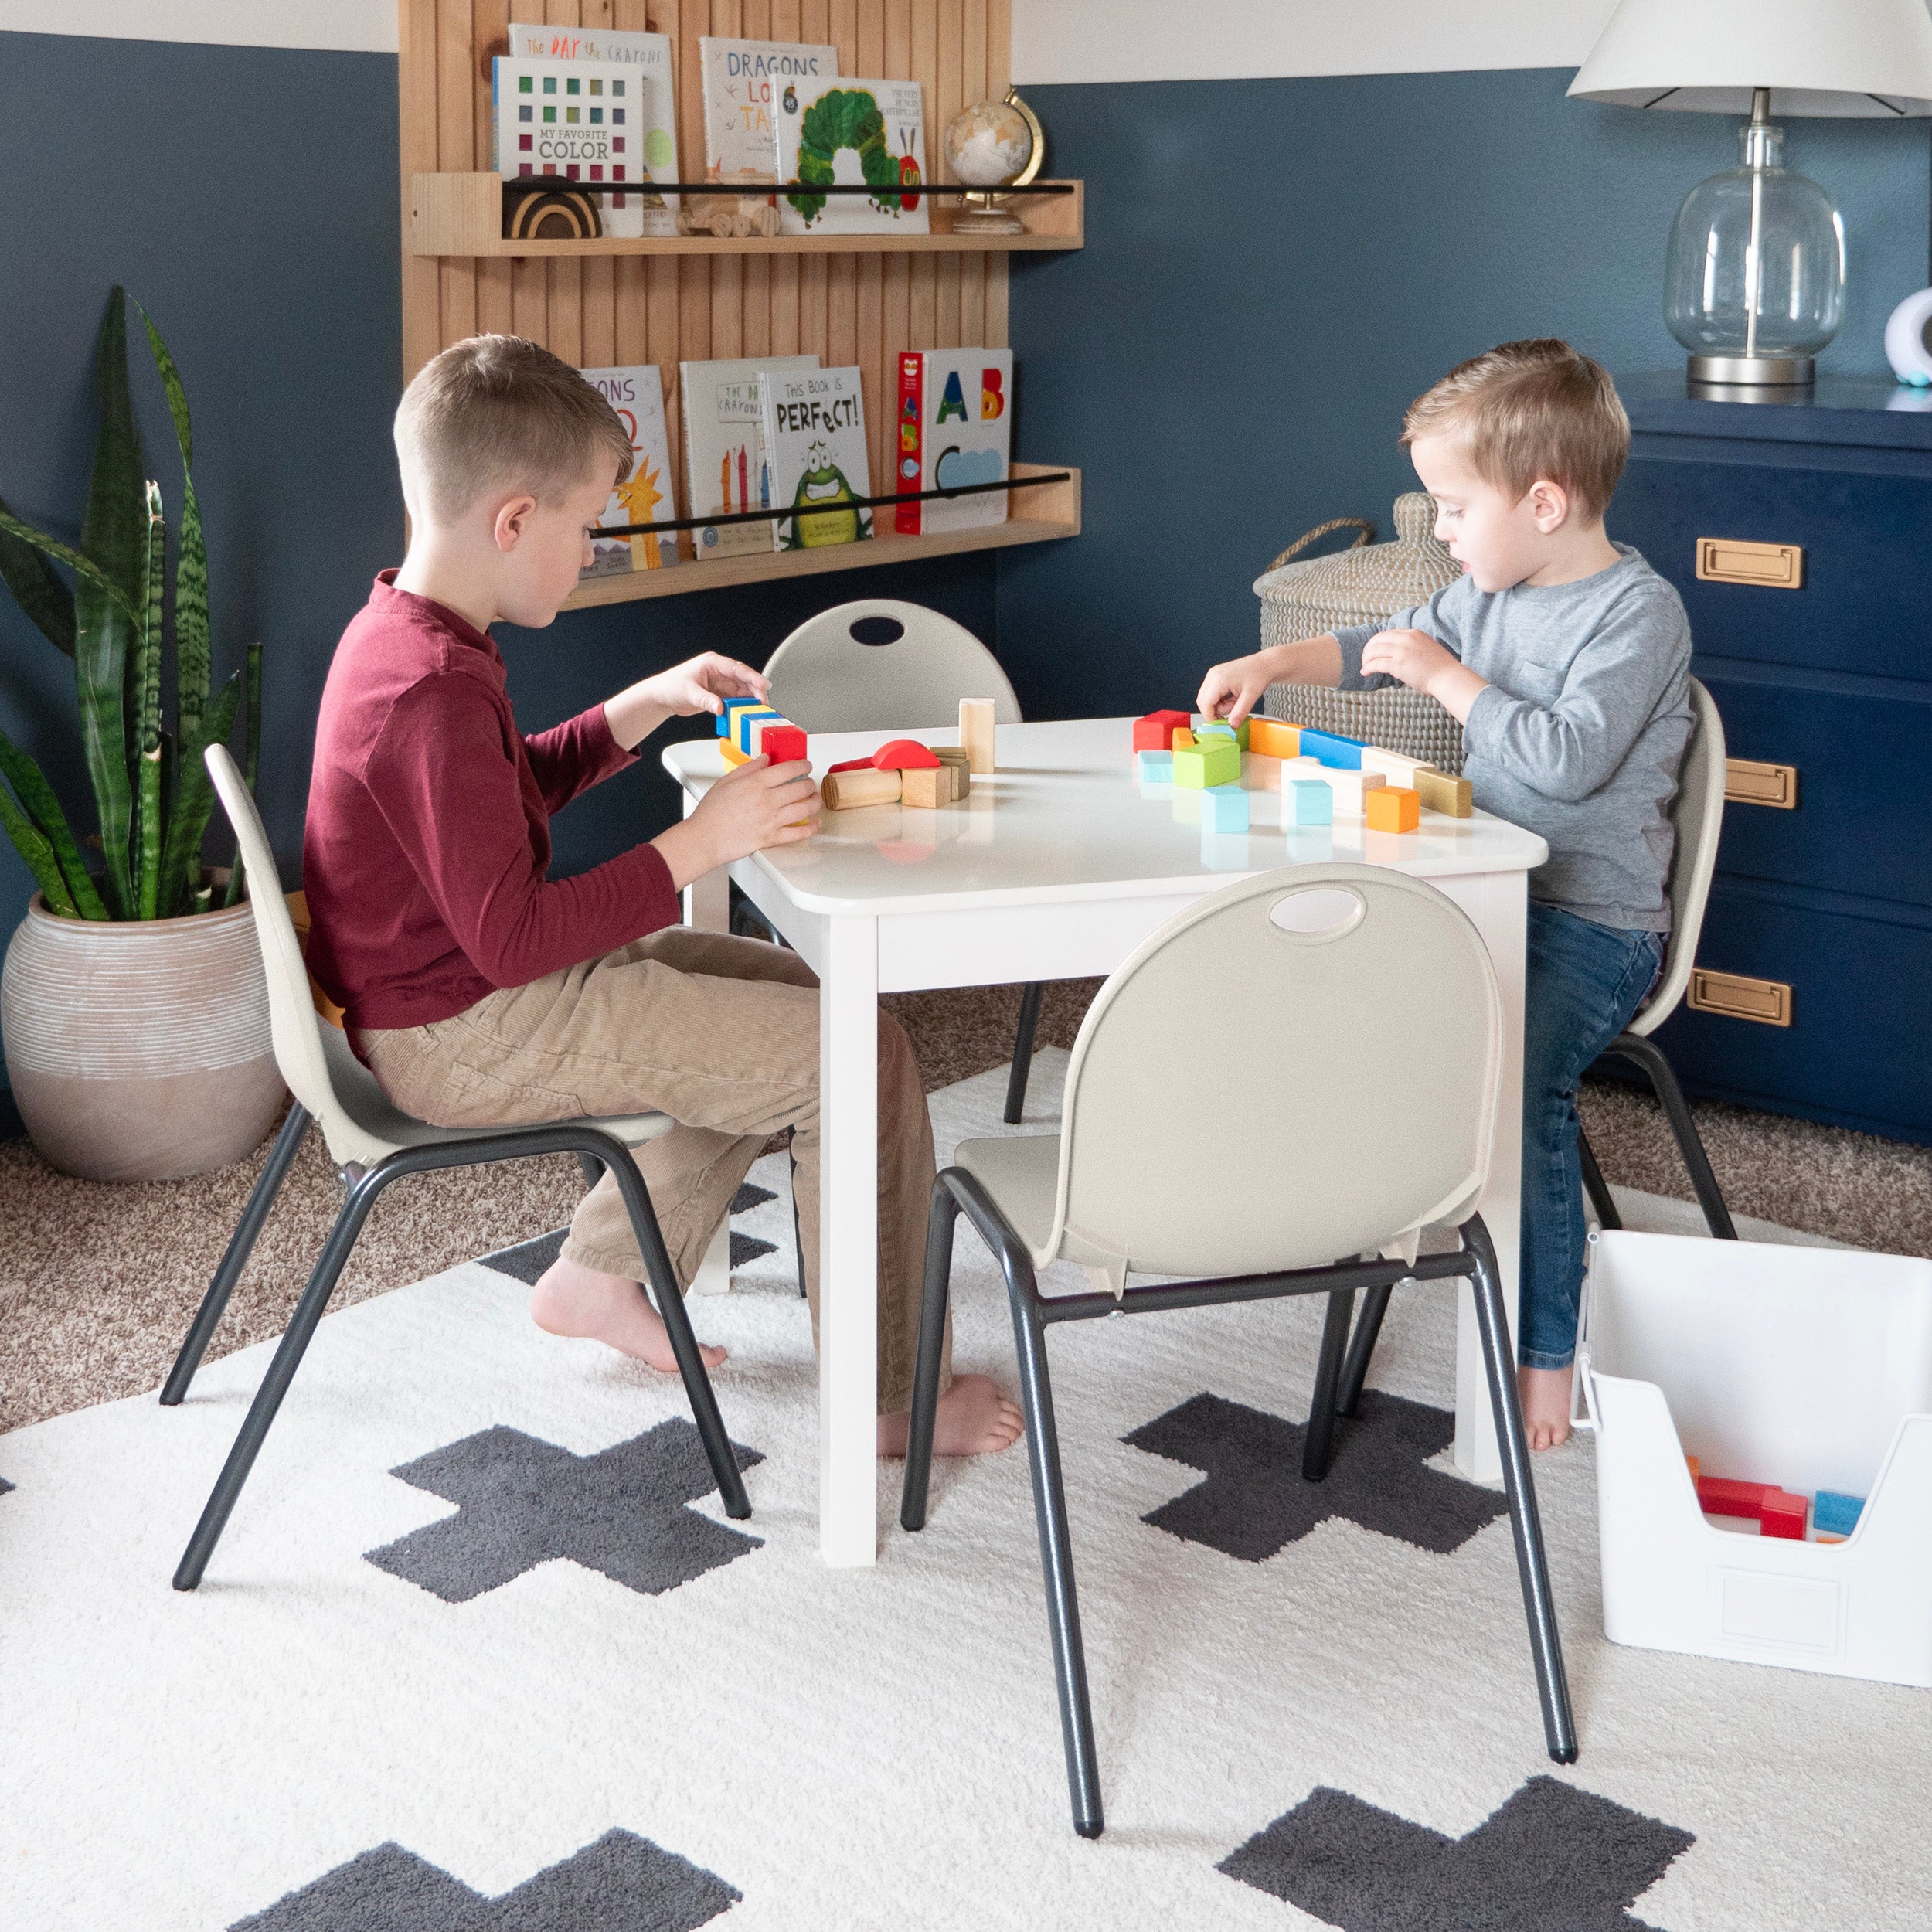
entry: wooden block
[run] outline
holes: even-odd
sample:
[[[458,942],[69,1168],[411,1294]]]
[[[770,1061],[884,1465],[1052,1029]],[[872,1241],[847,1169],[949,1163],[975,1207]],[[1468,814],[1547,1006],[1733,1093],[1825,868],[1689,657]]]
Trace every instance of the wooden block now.
[[[1458,818],[1466,818],[1472,815],[1473,806],[1470,781],[1464,777],[1452,777],[1430,768],[1420,768],[1413,774],[1410,781],[1425,808]]]
[[[749,755],[740,750],[728,740],[720,742],[719,749],[721,754],[729,766],[734,767],[749,762]]]
[[[1362,818],[1364,811],[1364,800],[1368,793],[1383,787],[1385,781],[1380,774],[1325,765],[1319,774],[1334,794],[1335,808],[1338,817]]]
[[[1301,756],[1299,728],[1279,720],[1254,716],[1247,720],[1249,733],[1248,750],[1284,760]]]
[[[1242,782],[1250,790],[1279,791],[1281,784],[1281,774],[1284,760],[1266,753],[1250,751],[1243,756]]]
[[[877,749],[869,760],[876,769],[905,770],[913,769],[937,770],[941,762],[932,749],[920,741],[908,738],[893,740]]]
[[[1250,827],[1249,794],[1237,784],[1231,784],[1208,787],[1202,791],[1203,821],[1205,828],[1218,832],[1245,832]]]
[[[992,699],[968,699],[959,701],[959,736],[961,746],[968,752],[971,772],[976,775],[992,774],[995,768],[995,705]]]
[[[1333,793],[1325,780],[1305,778],[1291,781],[1284,787],[1284,815],[1295,826],[1325,826],[1333,823]]]
[[[866,765],[855,770],[828,772],[821,784],[821,792],[825,809],[833,811],[898,802],[901,794],[902,774],[897,771],[880,771]]]
[[[805,760],[808,756],[807,734],[800,728],[787,722],[767,725],[760,734],[760,743],[765,755],[774,764]]]
[[[760,705],[741,708],[733,714],[731,735],[733,742],[749,757],[754,752],[750,734],[750,727],[753,721],[777,720],[781,717],[771,706]]]
[[[762,708],[762,700],[748,696],[733,696],[725,699],[716,722],[716,734],[721,737],[731,737],[736,712],[747,708]]]
[[[1300,751],[1304,755],[1314,755],[1322,764],[1342,769],[1360,770],[1362,764],[1362,743],[1337,735],[1303,727],[1300,731]]]
[[[1368,789],[1363,797],[1364,814],[1369,830],[1397,833],[1416,831],[1420,825],[1420,800],[1415,791],[1402,787],[1385,784]],[[1365,778],[1382,774],[1364,773]]]
[[[1764,1536],[1801,1541],[1804,1539],[1808,1504],[1804,1496],[1769,1487],[1760,1512],[1760,1531]]]
[[[1194,733],[1189,727],[1183,726],[1175,728],[1172,734],[1170,749],[1175,751],[1192,747],[1196,742]]]
[[[970,764],[968,754],[961,747],[934,747],[934,753],[950,776],[952,801],[957,802],[970,796]]]
[[[1135,721],[1133,729],[1132,749],[1137,752],[1145,750],[1170,751],[1174,730],[1188,727],[1191,714],[1172,709],[1154,712]]]
[[[1213,738],[1176,750],[1172,753],[1176,787],[1202,790],[1211,787],[1238,785],[1240,774],[1240,753],[1231,738]]]
[[[1140,783],[1170,785],[1173,783],[1174,760],[1172,751],[1158,750],[1143,750],[1136,753],[1136,777]]]
[[[1827,1531],[1836,1537],[1849,1536],[1856,1526],[1866,1499],[1842,1493],[1820,1491],[1815,1498],[1813,1509],[1814,1522],[1822,1541]]]
[[[931,810],[952,801],[952,780],[947,768],[937,763],[930,767],[913,767],[903,769],[899,774],[901,781],[900,801],[903,806]]]
[[[1699,1477],[1696,1483],[1699,1506],[1705,1513],[1753,1519],[1759,1519],[1764,1496],[1773,1486],[1730,1479]]]
[[[1435,769],[1426,761],[1374,746],[1365,746],[1362,753],[1362,768],[1381,771],[1390,784],[1412,787],[1413,774],[1418,770]]]
[[[1700,1466],[1699,1458],[1687,1455],[1685,1458],[1689,1475],[1694,1486],[1699,1478]]]

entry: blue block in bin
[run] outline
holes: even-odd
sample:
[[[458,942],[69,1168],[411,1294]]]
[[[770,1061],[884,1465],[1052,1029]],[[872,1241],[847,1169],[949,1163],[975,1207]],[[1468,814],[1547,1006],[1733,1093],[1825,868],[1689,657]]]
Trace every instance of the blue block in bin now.
[[[1363,746],[1359,741],[1304,727],[1300,733],[1301,755],[1315,757],[1321,764],[1340,769],[1361,769]]]
[[[1171,784],[1175,776],[1172,751],[1145,750],[1136,753],[1137,777],[1141,782]]]
[[[1866,1499],[1839,1493],[1821,1491],[1815,1496],[1813,1512],[1814,1530],[1822,1534],[1849,1536],[1855,1528]]]
[[[1203,828],[1217,832],[1242,832],[1250,829],[1250,811],[1247,792],[1240,785],[1229,784],[1205,787],[1202,791]]]
[[[1333,794],[1330,787],[1321,780],[1296,780],[1291,782],[1286,801],[1291,805],[1289,822],[1301,826],[1326,826],[1333,823]]]

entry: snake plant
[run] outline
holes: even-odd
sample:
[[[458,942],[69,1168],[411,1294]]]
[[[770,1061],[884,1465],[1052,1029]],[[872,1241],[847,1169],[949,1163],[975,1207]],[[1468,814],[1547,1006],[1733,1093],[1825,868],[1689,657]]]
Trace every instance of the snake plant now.
[[[166,594],[165,530],[159,484],[148,479],[133,417],[128,369],[126,298],[114,288],[95,349],[94,384],[100,423],[78,547],[65,545],[12,515],[0,500],[0,578],[46,638],[73,661],[83,753],[99,820],[100,876],[90,868],[53,790],[35,761],[0,731],[0,823],[35,876],[49,910],[60,916],[97,920],[165,919],[209,908],[200,848],[214,801],[202,753],[232,735],[243,699],[243,674],[233,674],[212,698],[206,548],[192,478],[191,417],[179,372],[152,319],[139,311],[171,414],[182,461],[182,497],[172,601]],[[250,646],[247,665],[247,764],[252,787],[259,712],[260,646]],[[162,704],[164,662],[172,654],[175,687],[172,730]],[[226,903],[234,903],[241,884],[239,864],[232,873]],[[73,573],[71,587],[53,563]]]

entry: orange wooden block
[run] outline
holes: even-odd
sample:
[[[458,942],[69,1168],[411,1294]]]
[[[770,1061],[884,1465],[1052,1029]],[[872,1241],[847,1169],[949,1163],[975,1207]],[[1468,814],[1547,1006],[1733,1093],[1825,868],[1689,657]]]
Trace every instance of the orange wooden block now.
[[[1685,1459],[1693,1485],[1699,1480],[1701,1473],[1699,1461],[1697,1457],[1687,1455]]]
[[[1178,727],[1173,731],[1171,749],[1175,750],[1192,747],[1196,741],[1190,728]]]
[[[1257,715],[1249,718],[1249,751],[1275,758],[1288,759],[1301,756],[1300,729],[1296,726]]]
[[[719,748],[722,755],[728,764],[735,767],[749,761],[748,754],[739,750],[729,739],[719,741]]]
[[[1419,828],[1420,802],[1417,792],[1404,787],[1384,785],[1364,791],[1363,804],[1367,829],[1386,832],[1412,832]]]

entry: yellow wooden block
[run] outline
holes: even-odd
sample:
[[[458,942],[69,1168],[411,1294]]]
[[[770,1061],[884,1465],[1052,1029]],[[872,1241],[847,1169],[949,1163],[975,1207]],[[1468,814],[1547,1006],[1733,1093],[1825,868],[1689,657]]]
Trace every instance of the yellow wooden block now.
[[[722,755],[728,764],[735,767],[749,761],[748,754],[739,750],[730,740],[719,740],[719,747]]]
[[[1471,816],[1473,810],[1471,784],[1467,778],[1451,777],[1433,770],[1419,769],[1413,775],[1412,784],[1423,805],[1429,810],[1462,819]]]
[[[1420,799],[1416,791],[1386,784],[1366,791],[1364,798],[1364,814],[1368,830],[1398,833],[1417,830],[1420,821]]]
[[[1291,759],[1301,755],[1299,726],[1254,715],[1248,719],[1249,751],[1278,759]]]

